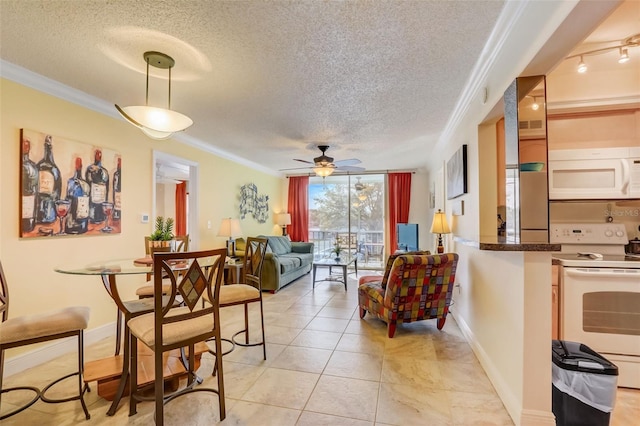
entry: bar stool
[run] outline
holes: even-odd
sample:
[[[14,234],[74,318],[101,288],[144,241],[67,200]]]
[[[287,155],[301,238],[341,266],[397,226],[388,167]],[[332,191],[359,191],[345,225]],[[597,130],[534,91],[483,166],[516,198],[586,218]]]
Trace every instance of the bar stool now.
[[[83,331],[88,325],[90,311],[88,307],[70,307],[47,313],[13,318],[8,319],[8,306],[9,302],[8,287],[4,272],[0,262],[0,312],[1,316],[0,331],[0,402],[3,395],[12,391],[23,390],[34,391],[35,397],[22,406],[10,412],[0,416],[0,421],[21,412],[40,400],[46,403],[61,403],[76,400],[80,400],[86,419],[91,419],[83,397],[85,391],[90,391],[88,384],[83,386],[82,374],[83,370]],[[78,338],[78,371],[66,375],[57,379],[50,383],[41,390],[33,386],[20,386],[4,389],[2,385],[4,368],[4,353],[6,349],[24,346],[36,343],[60,339],[74,336]],[[54,385],[74,375],[78,375],[78,394],[72,397],[53,399],[46,397],[45,393]]]

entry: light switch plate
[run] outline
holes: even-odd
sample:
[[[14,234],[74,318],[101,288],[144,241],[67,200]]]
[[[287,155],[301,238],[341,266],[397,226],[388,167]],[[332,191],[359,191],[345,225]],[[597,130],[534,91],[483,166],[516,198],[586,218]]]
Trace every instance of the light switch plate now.
[[[149,214],[144,213],[140,215],[140,219],[141,223],[149,223]]]

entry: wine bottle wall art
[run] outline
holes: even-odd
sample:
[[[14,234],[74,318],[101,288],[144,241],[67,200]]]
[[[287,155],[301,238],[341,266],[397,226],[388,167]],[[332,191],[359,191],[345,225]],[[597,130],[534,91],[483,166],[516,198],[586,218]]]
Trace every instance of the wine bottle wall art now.
[[[71,140],[44,132],[25,129],[20,130],[20,159],[21,163],[19,212],[20,218],[19,236],[23,238],[91,235],[102,236],[121,233],[123,194],[122,179],[122,157],[119,152],[108,148]]]

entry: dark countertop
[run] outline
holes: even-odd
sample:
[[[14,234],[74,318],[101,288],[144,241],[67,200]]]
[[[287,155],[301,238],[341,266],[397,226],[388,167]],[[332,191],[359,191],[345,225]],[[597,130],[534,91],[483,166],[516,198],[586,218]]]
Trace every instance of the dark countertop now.
[[[541,252],[558,252],[561,248],[560,244],[533,242],[529,243],[523,242],[508,241],[506,238],[493,236],[494,237],[482,237],[480,241],[469,240],[459,237],[454,237],[454,242],[455,241],[468,246],[474,247],[480,250],[495,251],[518,251]]]

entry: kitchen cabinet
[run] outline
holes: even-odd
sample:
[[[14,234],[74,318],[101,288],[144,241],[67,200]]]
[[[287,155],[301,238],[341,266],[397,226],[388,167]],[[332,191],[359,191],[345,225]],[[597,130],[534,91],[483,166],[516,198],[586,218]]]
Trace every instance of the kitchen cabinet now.
[[[559,265],[552,265],[552,296],[552,339],[559,339],[559,311],[560,307],[559,300],[559,277],[560,269]]]

